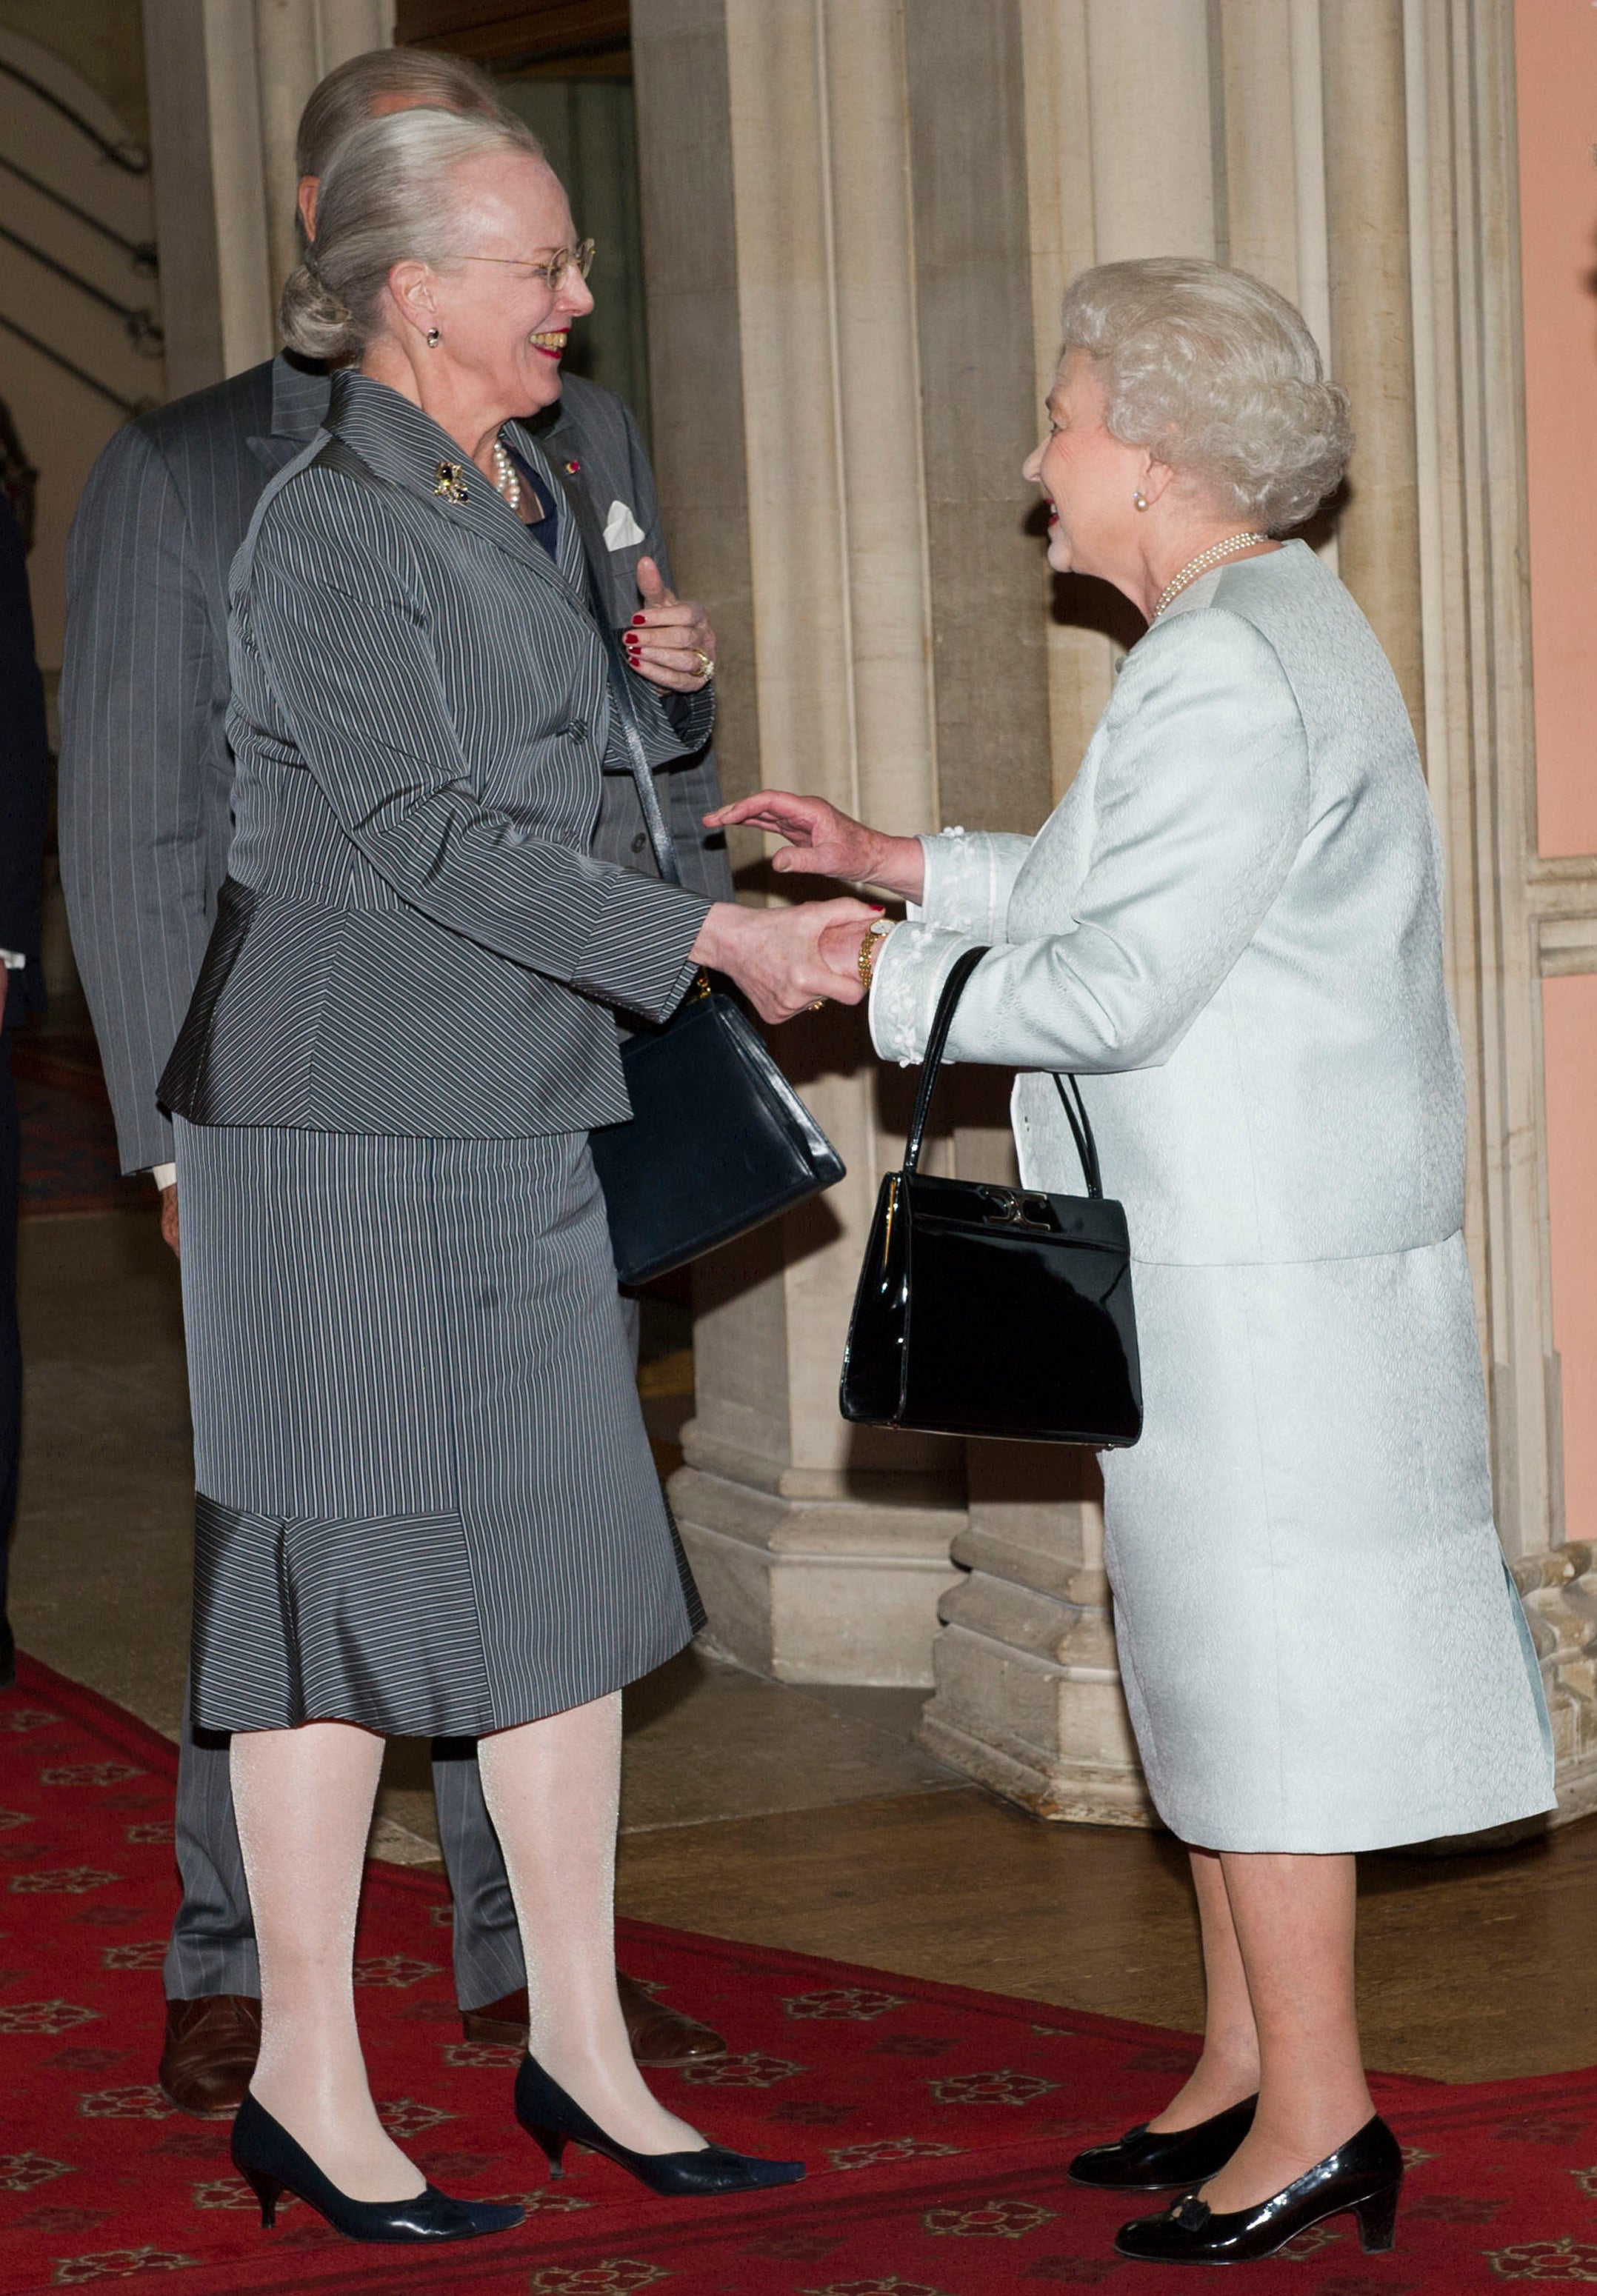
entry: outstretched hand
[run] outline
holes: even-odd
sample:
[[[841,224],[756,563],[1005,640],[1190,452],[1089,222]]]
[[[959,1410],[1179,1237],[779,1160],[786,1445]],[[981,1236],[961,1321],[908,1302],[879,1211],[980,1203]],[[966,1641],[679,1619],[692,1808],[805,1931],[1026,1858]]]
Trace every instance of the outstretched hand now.
[[[874,884],[910,900],[919,899],[924,886],[924,858],[918,838],[894,838],[856,821],[823,799],[781,791],[762,791],[703,816],[708,828],[749,827],[788,840],[773,857],[772,866],[777,873],[807,873]]]
[[[638,560],[635,575],[643,607],[622,636],[630,667],[652,683],[667,690],[686,693],[700,692],[713,675],[717,639],[704,607],[695,603],[679,600],[666,583],[656,562],[646,554]]]

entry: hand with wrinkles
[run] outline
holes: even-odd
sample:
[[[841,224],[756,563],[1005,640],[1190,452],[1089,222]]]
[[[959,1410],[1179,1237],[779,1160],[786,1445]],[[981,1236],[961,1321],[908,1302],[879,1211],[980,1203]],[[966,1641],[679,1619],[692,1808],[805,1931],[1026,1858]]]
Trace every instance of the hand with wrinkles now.
[[[771,863],[775,873],[814,874],[876,885],[901,898],[919,902],[924,890],[924,851],[918,838],[896,836],[873,829],[847,815],[823,798],[764,789],[703,816],[706,826],[715,830],[742,826],[785,840]]]
[[[864,991],[858,974],[857,952],[864,931],[881,915],[879,908],[850,898],[766,908],[717,902],[708,908],[691,953],[696,961],[731,978],[744,992],[762,1019],[771,1022],[783,1021],[823,1001],[853,1005],[862,1001]]]

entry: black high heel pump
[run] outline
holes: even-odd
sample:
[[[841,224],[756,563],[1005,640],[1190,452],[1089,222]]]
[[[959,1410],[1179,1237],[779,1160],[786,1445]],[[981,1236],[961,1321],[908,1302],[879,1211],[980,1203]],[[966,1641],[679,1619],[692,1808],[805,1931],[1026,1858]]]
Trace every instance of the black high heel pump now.
[[[1251,2128],[1257,2099],[1257,2095],[1180,2131],[1156,2132],[1139,2123],[1118,2140],[1097,2145],[1080,2153],[1071,2161],[1066,2173],[1075,2184],[1129,2192],[1151,2192],[1174,2188],[1191,2189],[1224,2167]]]
[[[562,2155],[568,2140],[599,2153],[627,2170],[649,2189],[662,2195],[702,2197],[776,2186],[799,2181],[806,2174],[805,2163],[745,2156],[713,2144],[700,2150],[648,2155],[630,2151],[608,2136],[529,2054],[523,2058],[515,2083],[516,2120],[546,2154],[552,2177],[563,2176]]]
[[[1122,2226],[1114,2243],[1118,2253],[1136,2259],[1172,2264],[1230,2264],[1271,2257],[1299,2233],[1346,2210],[1355,2213],[1362,2251],[1380,2253],[1394,2247],[1396,2217],[1404,2169],[1401,2151],[1389,2127],[1377,2115],[1339,2148],[1275,2194],[1247,2210],[1216,2213],[1194,2193],[1159,2213]]]
[[[364,2202],[351,2199],[334,2186],[307,2152],[251,2094],[247,2092],[234,2121],[232,2140],[233,2162],[254,2191],[261,2207],[263,2229],[274,2226],[277,2200],[286,2189],[317,2210],[341,2234],[361,2242],[404,2243],[463,2239],[509,2230],[523,2222],[525,2211],[520,2204],[466,2201],[451,2197],[428,2184],[421,2194],[397,2202]]]

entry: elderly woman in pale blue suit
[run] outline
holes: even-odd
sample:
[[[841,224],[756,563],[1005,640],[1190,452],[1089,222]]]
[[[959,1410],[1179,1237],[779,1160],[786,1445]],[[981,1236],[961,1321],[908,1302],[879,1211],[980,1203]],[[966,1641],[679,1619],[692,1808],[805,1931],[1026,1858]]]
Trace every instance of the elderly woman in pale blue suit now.
[[[950,1055],[1019,1068],[1012,1119],[1026,1185],[1078,1193],[1081,1176],[1050,1072],[1082,1074],[1108,1186],[1128,1210],[1146,1393],[1141,1444],[1104,1456],[1107,1554],[1125,1688],[1155,1805],[1192,1851],[1209,1996],[1204,2053],[1193,2077],[1156,2120],[1072,2164],[1077,2180],[1131,2191],[1202,2189],[1121,2232],[1123,2252],[1167,2262],[1240,2260],[1273,2252],[1303,2226],[1354,2207],[1366,2246],[1390,2246],[1402,2160],[1362,2074],[1354,2000],[1355,1852],[1508,1824],[1552,1805],[1551,1739],[1529,1639],[1494,1528],[1481,1374],[1463,1234],[1464,1095],[1457,1036],[1443,983],[1440,847],[1403,699],[1375,636],[1347,591],[1306,543],[1270,538],[1303,521],[1340,478],[1351,445],[1346,407],[1297,312],[1260,283],[1216,266],[1176,259],[1103,266],[1072,286],[1047,438],[1026,466],[1050,502],[1050,565],[1109,579],[1148,617],[1069,794],[1036,836],[883,837],[813,800],[766,792],[719,814],[787,837],[776,865],[868,881],[909,898],[910,918],[863,952],[877,1050],[901,1063],[922,1057],[939,991],[962,950],[991,944],[960,1001]]]

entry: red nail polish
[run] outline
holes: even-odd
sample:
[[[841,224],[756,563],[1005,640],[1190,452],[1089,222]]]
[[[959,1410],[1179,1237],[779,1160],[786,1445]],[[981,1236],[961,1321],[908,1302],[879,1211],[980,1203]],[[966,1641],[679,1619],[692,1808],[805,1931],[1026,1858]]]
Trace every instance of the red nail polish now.
[[[633,627],[643,626],[645,622],[645,616],[641,612],[633,616]]]

